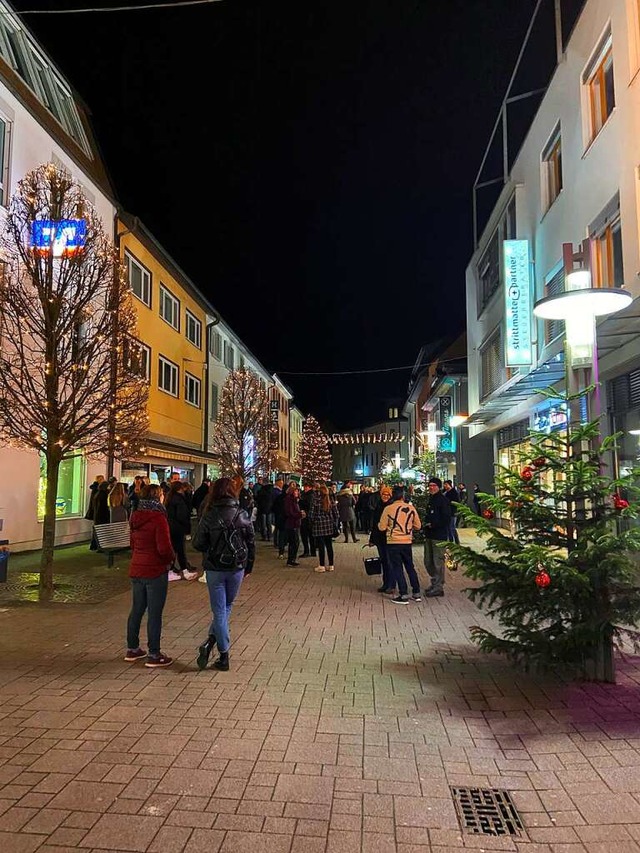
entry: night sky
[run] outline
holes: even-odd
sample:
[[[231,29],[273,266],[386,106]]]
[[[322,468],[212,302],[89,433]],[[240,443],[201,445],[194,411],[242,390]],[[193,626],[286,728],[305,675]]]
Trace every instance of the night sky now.
[[[333,428],[359,427],[383,418],[390,400],[404,401],[410,370],[361,376],[296,376],[300,372],[354,371],[412,365],[422,344],[464,329],[464,271],[472,251],[472,186],[536,0],[346,0],[342,2],[221,0],[207,5],[103,13],[27,14],[22,18],[90,108],[97,136],[121,204],[144,223],[267,368],[278,373],[294,392],[297,405]],[[519,92],[541,85],[554,53],[552,32],[534,44]],[[92,5],[81,0],[15,0],[16,10],[77,9]],[[550,24],[553,2],[547,0],[540,24]],[[130,0],[117,0],[109,5],[136,5]]]

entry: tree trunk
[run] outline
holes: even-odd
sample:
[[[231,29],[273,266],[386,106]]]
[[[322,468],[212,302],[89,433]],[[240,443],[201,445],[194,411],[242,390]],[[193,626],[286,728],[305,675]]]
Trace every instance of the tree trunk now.
[[[53,568],[56,522],[56,504],[58,488],[60,459],[58,454],[47,452],[47,479],[41,555],[39,589],[46,594],[51,594],[54,588],[53,581]]]

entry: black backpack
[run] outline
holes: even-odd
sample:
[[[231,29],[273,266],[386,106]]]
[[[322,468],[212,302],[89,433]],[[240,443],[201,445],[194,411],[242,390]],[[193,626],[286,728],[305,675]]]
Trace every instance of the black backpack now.
[[[246,562],[248,558],[248,549],[241,529],[234,526],[241,511],[239,508],[231,522],[227,523],[219,516],[211,538],[215,537],[215,531],[219,532],[207,554],[207,559],[214,567],[224,571],[231,571],[241,568]]]

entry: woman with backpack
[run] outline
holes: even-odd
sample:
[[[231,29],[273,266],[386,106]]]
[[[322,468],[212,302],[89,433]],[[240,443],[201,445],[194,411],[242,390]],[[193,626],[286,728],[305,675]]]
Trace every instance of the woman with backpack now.
[[[214,646],[217,645],[220,655],[213,665],[217,670],[228,671],[230,642],[229,619],[233,603],[241,586],[245,570],[252,571],[255,555],[255,538],[253,525],[246,511],[240,508],[236,489],[230,478],[223,477],[213,483],[206,501],[198,527],[192,541],[193,547],[204,554],[203,560],[213,617],[206,640],[198,649],[197,667],[205,670]]]

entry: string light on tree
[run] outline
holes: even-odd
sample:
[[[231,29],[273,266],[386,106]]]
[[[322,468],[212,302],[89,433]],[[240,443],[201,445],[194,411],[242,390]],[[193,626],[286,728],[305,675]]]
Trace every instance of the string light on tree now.
[[[308,415],[305,419],[296,462],[296,466],[302,473],[304,481],[310,483],[317,482],[325,482],[331,476],[332,466],[332,459],[328,444],[329,440],[327,435],[323,432],[316,418],[312,415]]]

